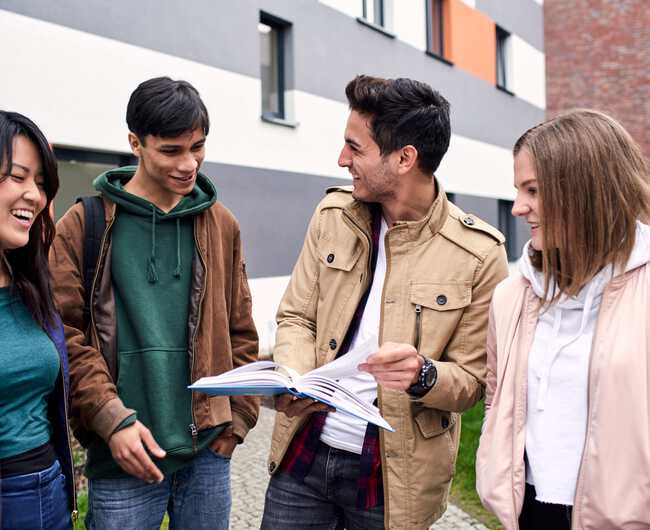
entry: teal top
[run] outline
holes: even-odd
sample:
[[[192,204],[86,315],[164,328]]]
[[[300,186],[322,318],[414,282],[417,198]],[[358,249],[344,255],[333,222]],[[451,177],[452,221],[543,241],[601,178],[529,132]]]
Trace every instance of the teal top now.
[[[0,288],[0,460],[18,455],[47,443],[51,436],[51,426],[48,417],[48,399],[54,388],[60,369],[60,360],[55,345],[33,318],[28,309],[17,295],[11,293],[10,287]]]
[[[147,427],[167,454],[163,460],[153,460],[166,476],[189,463],[194,455],[214,439],[223,429],[210,429],[199,433],[195,444],[192,435],[192,394],[187,388],[191,381],[188,323],[194,249],[194,219],[197,214],[212,205],[217,198],[214,189],[206,177],[201,177],[192,192],[186,196],[169,212],[164,212],[148,201],[127,192],[123,186],[133,174],[133,168],[121,168],[99,177],[95,185],[118,205],[112,229],[111,278],[115,297],[118,361],[117,391],[125,406],[135,410],[137,414],[121,424],[119,429],[130,425],[136,418]],[[105,443],[97,440],[89,449],[86,473],[89,478],[109,478],[122,476],[123,472],[113,460]]]

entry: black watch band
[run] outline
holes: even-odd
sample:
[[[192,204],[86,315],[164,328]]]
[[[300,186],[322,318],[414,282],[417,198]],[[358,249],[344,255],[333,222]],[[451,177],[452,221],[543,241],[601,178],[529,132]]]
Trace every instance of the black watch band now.
[[[411,396],[420,397],[424,396],[435,385],[437,378],[437,370],[434,364],[430,359],[423,357],[424,361],[419,374],[417,382],[410,386],[407,391]]]

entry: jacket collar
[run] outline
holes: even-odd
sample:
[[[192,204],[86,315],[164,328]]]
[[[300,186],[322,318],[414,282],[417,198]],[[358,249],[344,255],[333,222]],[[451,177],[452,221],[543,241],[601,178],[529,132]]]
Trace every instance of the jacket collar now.
[[[422,219],[415,221],[398,221],[393,227],[401,236],[401,238],[409,241],[428,240],[439,232],[448,217],[449,209],[448,203],[445,192],[438,180],[434,176],[434,180],[436,185],[437,195],[427,213]],[[354,199],[349,195],[342,201],[340,205],[347,214],[363,229],[366,234],[370,234],[371,230],[371,216],[370,209],[368,204]]]

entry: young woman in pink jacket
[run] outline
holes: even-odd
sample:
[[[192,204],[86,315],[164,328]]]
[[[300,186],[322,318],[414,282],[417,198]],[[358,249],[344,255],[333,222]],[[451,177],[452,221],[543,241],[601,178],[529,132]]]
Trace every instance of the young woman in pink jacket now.
[[[556,117],[525,132],[513,147],[516,197],[512,213],[530,224],[531,240],[526,244],[516,272],[498,286],[492,300],[487,346],[488,358],[486,415],[476,462],[478,492],[484,505],[496,514],[507,530],[549,529],[632,530],[650,529],[650,225],[649,172],[639,147],[618,122],[599,112],[579,109]]]

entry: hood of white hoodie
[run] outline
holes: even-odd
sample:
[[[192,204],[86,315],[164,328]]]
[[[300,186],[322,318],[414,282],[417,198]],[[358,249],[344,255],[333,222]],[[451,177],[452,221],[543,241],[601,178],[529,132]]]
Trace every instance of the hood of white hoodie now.
[[[585,285],[575,297],[561,296],[557,303],[559,307],[569,309],[584,307],[587,302],[591,305],[598,303],[606,286],[614,276],[633,270],[650,262],[650,226],[637,221],[636,223],[635,244],[628,260],[623,270],[617,270],[615,274],[611,265],[604,268],[596,274],[589,283]],[[523,247],[521,258],[517,262],[518,270],[530,283],[534,293],[542,300],[544,294],[544,277],[542,272],[533,267],[529,256],[530,240]],[[550,287],[550,293],[553,293],[553,282]]]

